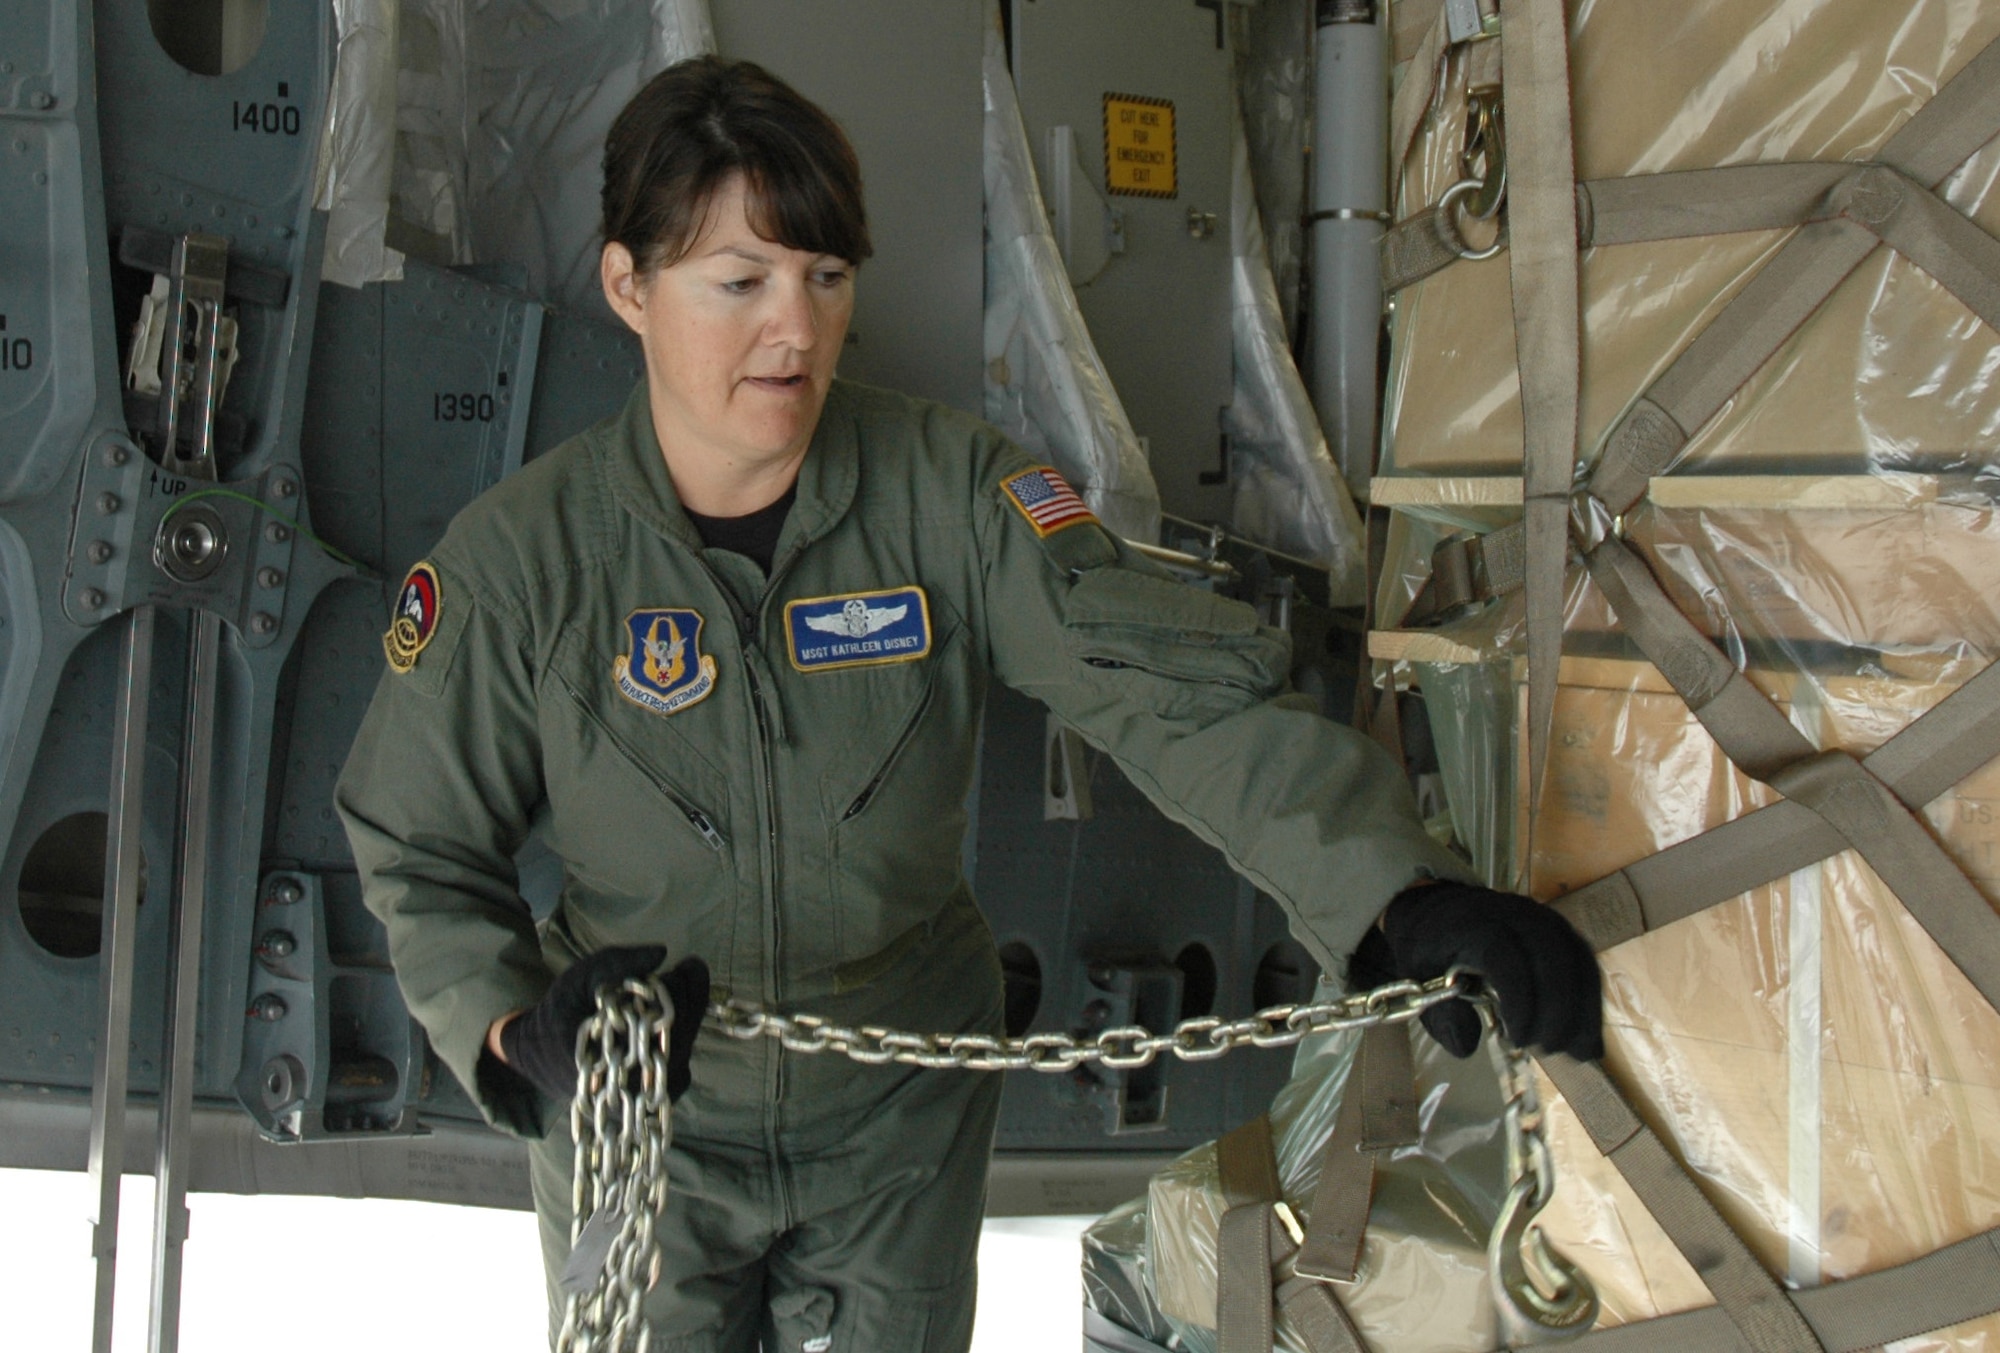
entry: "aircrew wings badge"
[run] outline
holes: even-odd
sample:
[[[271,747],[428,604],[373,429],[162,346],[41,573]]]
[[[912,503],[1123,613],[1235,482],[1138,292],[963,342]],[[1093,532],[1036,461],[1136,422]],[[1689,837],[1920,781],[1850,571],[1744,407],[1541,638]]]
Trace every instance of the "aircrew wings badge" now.
[[[1002,479],[1001,487],[1041,537],[1046,537],[1057,531],[1079,523],[1094,523],[1098,520],[1079,496],[1055,470],[1045,467],[1037,467]]]
[[[923,587],[913,586],[796,600],[786,604],[785,615],[791,662],[798,671],[805,672],[913,661],[930,653],[932,636],[927,597]]]
[[[698,612],[686,609],[643,609],[632,612],[626,619],[628,647],[614,663],[613,674],[618,690],[626,699],[656,713],[668,715],[702,701],[713,691],[718,670],[713,656],[702,654],[699,647],[703,620]]]
[[[440,612],[441,590],[437,571],[425,560],[417,564],[410,570],[397,596],[390,628],[383,636],[384,651],[391,668],[398,673],[406,674],[414,668],[420,653],[435,634]]]

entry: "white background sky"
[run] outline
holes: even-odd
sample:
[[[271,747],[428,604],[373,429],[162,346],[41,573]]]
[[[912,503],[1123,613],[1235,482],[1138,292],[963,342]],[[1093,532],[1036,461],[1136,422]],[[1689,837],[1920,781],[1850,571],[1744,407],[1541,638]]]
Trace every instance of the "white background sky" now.
[[[464,1349],[490,1353],[543,1353],[546,1348],[538,1237],[533,1214],[396,1201],[194,1194],[184,1268],[182,1353],[239,1353],[268,1348],[294,1353],[389,1353]],[[6,1349],[50,1353],[89,1350],[93,1272],[90,1257],[90,1188],[83,1173],[0,1169],[0,1320]],[[1089,1218],[989,1220],[980,1246],[981,1289],[973,1353],[1072,1350],[1081,1347],[1080,1235]],[[152,1181],[128,1176],[122,1195],[114,1353],[146,1353]]]

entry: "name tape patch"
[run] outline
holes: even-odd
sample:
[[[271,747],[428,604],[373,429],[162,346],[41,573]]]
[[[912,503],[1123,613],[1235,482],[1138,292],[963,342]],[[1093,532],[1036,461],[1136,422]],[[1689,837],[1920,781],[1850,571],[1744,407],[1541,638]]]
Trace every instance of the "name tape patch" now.
[[[1058,472],[1048,467],[1037,467],[1008,477],[1002,481],[1001,487],[1042,538],[1078,523],[1097,523],[1097,518]]]
[[[613,675],[618,689],[625,698],[655,713],[669,715],[705,699],[714,689],[717,673],[715,658],[701,653],[699,646],[703,620],[699,613],[690,609],[660,608],[633,611],[626,619],[628,650],[614,662]]]
[[[440,613],[441,587],[437,571],[427,560],[413,566],[398,593],[389,630],[383,636],[383,647],[390,666],[395,672],[406,674],[413,669],[421,652],[435,634]]]
[[[932,633],[926,592],[917,585],[887,590],[845,594],[792,601],[784,609],[790,658],[794,668],[806,672],[911,661],[925,657],[931,649]]]

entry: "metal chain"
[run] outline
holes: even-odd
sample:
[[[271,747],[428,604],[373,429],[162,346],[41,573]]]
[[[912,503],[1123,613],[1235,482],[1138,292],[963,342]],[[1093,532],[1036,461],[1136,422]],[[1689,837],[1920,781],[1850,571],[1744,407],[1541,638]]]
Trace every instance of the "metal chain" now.
[[[576,1051],[578,1081],[570,1116],[574,1153],[571,1269],[563,1274],[567,1297],[557,1345],[558,1353],[647,1353],[651,1334],[642,1312],[643,1298],[659,1278],[660,1259],[656,1228],[668,1191],[667,1152],[671,1142],[667,1040],[674,1012],[669,996],[655,981],[633,979],[598,992],[596,1012],[579,1029]]]
[[[1340,1030],[1406,1023],[1440,1002],[1471,994],[1477,979],[1456,970],[1430,982],[1399,981],[1331,1001],[1273,1006],[1233,1022],[1209,1015],[1182,1021],[1169,1033],[1156,1034],[1137,1026],[1118,1026],[1084,1039],[1056,1031],[1016,1038],[979,1034],[916,1034],[869,1026],[850,1029],[811,1015],[782,1015],[735,1001],[709,1006],[709,1021],[731,1037],[746,1040],[769,1036],[796,1054],[835,1053],[867,1065],[897,1063],[935,1069],[961,1069],[981,1072],[1023,1070],[1062,1074],[1093,1061],[1111,1070],[1146,1067],[1163,1052],[1188,1061],[1211,1061],[1239,1047],[1289,1047],[1310,1036]]]
[[[1504,1100],[1503,1119],[1507,1188],[1488,1241],[1488,1270],[1509,1347],[1557,1341],[1581,1335],[1595,1324],[1599,1299],[1589,1277],[1554,1249],[1534,1220],[1553,1197],[1556,1180],[1543,1111],[1527,1054],[1503,1037],[1491,992],[1481,992],[1473,1001],[1487,1030]]]
[[[896,1063],[934,1069],[1067,1072],[1093,1061],[1111,1070],[1144,1067],[1166,1052],[1189,1062],[1216,1059],[1239,1047],[1288,1047],[1316,1034],[1406,1023],[1446,999],[1472,999],[1492,1033],[1503,1089],[1508,1190],[1489,1242],[1489,1267],[1505,1318],[1524,1341],[1545,1341],[1589,1329],[1598,1301],[1588,1280],[1552,1250],[1533,1220],[1554,1193],[1554,1171],[1527,1057],[1500,1038],[1491,997],[1476,975],[1455,970],[1431,981],[1399,981],[1334,1000],[1269,1007],[1245,1019],[1193,1018],[1162,1034],[1124,1025],[1084,1039],[1053,1032],[1013,1039],[981,1034],[917,1034],[870,1026],[848,1028],[811,1015],[782,1015],[733,1000],[708,1007],[708,1021],[740,1041],[768,1037],[797,1054],[835,1053],[867,1065]],[[599,992],[597,1010],[577,1034],[578,1085],[570,1119],[576,1148],[573,1185],[572,1256],[558,1353],[645,1353],[650,1344],[642,1300],[659,1278],[659,1251],[654,1227],[667,1199],[666,1153],[671,1140],[666,1047],[673,1016],[671,1000],[654,980],[632,980]]]

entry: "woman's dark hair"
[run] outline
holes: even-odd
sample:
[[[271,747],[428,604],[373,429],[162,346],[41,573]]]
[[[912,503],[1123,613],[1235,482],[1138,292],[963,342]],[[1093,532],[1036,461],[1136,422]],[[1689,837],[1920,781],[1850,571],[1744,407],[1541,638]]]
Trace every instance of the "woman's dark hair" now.
[[[625,245],[643,274],[679,261],[696,242],[715,194],[733,174],[744,174],[750,194],[750,225],[762,237],[805,252],[832,255],[857,266],[871,255],[858,160],[844,133],[825,112],[755,63],[704,56],[676,64],[652,79],[621,111],[607,135],[603,162],[602,229],[604,241]]]

